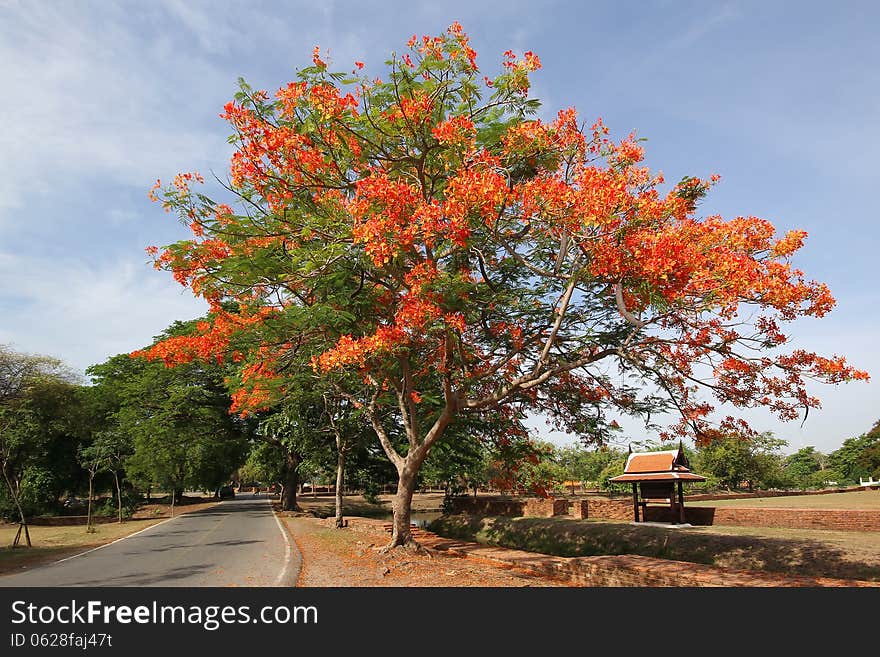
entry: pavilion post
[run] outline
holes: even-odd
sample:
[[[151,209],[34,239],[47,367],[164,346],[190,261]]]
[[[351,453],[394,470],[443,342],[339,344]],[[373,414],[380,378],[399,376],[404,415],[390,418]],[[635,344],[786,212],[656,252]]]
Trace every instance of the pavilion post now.
[[[632,485],[633,497],[633,504],[634,520],[637,524],[640,520],[639,518],[638,497],[638,492],[637,483],[633,481]]]
[[[680,521],[683,525],[686,521],[685,512],[683,494],[683,483],[680,479],[677,483],[678,487],[679,511]]]

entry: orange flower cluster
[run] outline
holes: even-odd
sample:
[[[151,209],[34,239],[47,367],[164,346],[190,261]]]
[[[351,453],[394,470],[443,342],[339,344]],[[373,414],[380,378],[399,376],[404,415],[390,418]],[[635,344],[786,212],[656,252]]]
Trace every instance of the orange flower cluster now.
[[[241,386],[231,394],[232,403],[229,412],[239,414],[243,419],[256,412],[268,409],[273,398],[274,384],[283,379],[263,361],[244,367],[242,371]]]
[[[407,337],[401,329],[394,327],[383,325],[378,327],[374,334],[363,338],[356,339],[348,335],[341,337],[334,348],[312,359],[312,367],[322,372],[327,372],[337,368],[355,365],[362,367],[366,364],[367,358],[391,352],[397,347],[406,342]]]
[[[264,307],[254,312],[230,313],[215,306],[210,320],[197,323],[197,334],[174,336],[161,341],[146,349],[131,352],[132,357],[145,358],[150,361],[161,360],[169,367],[181,364],[189,363],[195,360],[223,362],[231,354],[230,345],[231,338],[236,334],[245,331],[250,327],[261,324],[276,313],[275,309]]]
[[[456,116],[442,122],[432,129],[432,134],[442,145],[453,146],[467,146],[472,147],[476,133],[475,125],[469,117],[463,116]]]
[[[235,130],[230,174],[233,187],[252,205],[238,217],[229,206],[207,204],[189,189],[199,174],[181,173],[165,192],[165,204],[177,208],[195,237],[162,251],[149,247],[157,267],[172,270],[177,280],[216,304],[214,317],[194,337],[172,338],[141,353],[172,364],[197,358],[224,357],[236,332],[257,331],[268,316],[223,313],[216,305],[223,298],[251,304],[311,306],[337,294],[314,288],[318,270],[324,280],[349,280],[353,272],[363,272],[357,294],[362,325],[321,336],[334,345],[311,361],[318,372],[351,367],[371,376],[403,349],[417,355],[425,372],[454,374],[471,394],[489,394],[524,376],[537,361],[558,312],[565,277],[576,275],[579,285],[566,312],[575,318],[554,335],[573,342],[545,352],[550,359],[566,354],[597,358],[607,350],[578,332],[594,325],[596,334],[621,336],[620,325],[629,322],[633,360],[662,373],[664,388],[675,393],[683,418],[673,431],[707,430],[712,406],[697,399],[692,384],[696,371],[712,371],[718,400],[744,406],[762,404],[785,418],[819,403],[805,392],[803,377],[812,376],[833,383],[867,377],[838,357],[824,358],[806,352],[757,358],[736,355],[735,345],[774,348],[787,340],[776,321],[826,314],[836,303],[825,285],[807,279],[790,262],[807,237],[803,230],[777,236],[772,223],[756,217],[696,217],[697,204],[719,177],[687,178],[666,189],[663,177],[644,166],[645,151],[635,134],[612,142],[601,118],[585,131],[574,108],[562,109],[552,121],[521,120],[521,100],[541,62],[534,53],[505,52],[502,75],[484,82],[494,113],[480,110],[477,95],[465,96],[478,83],[476,55],[459,23],[454,23],[442,36],[411,38],[409,52],[396,59],[393,84],[361,79],[356,93],[343,93],[316,47],[312,67],[273,95],[247,90],[221,114]],[[252,351],[232,357],[266,365],[247,368],[234,407],[243,411],[270,402],[275,386],[272,357]],[[558,376],[558,398],[574,395],[594,404],[635,405],[627,390],[609,390],[595,380],[568,374]],[[763,310],[750,337],[732,329],[745,303]],[[537,386],[517,393],[526,403],[542,400]],[[508,309],[518,292],[529,301]],[[481,141],[500,132],[496,144]],[[739,428],[733,419],[724,430]]]

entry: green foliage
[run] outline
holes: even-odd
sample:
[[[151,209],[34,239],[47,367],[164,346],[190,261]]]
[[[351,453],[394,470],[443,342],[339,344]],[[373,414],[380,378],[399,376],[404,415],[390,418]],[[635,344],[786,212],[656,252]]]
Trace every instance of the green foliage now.
[[[65,491],[77,489],[81,482],[81,474],[76,461],[76,454],[83,437],[78,419],[81,415],[82,399],[74,376],[56,359],[17,353],[0,346],[0,467],[3,477],[0,499],[0,514],[9,519],[19,516],[19,504],[25,516],[57,511],[60,506],[59,500]]]
[[[730,489],[737,489],[743,486],[749,489],[777,487],[784,483],[785,479],[782,467],[783,457],[780,450],[787,444],[784,440],[775,438],[771,432],[764,432],[753,438],[736,435],[731,435],[717,440],[697,450],[694,466],[697,472],[712,475],[719,484]]]
[[[128,479],[144,486],[156,485],[167,490],[181,490],[188,488],[212,490],[227,482],[236,468],[244,462],[247,453],[250,424],[228,413],[230,399],[224,380],[228,370],[217,364],[193,363],[173,368],[120,354],[88,369],[97,390],[112,402],[108,425],[112,430],[101,439],[110,443],[106,448],[112,452],[111,445],[116,443],[116,467],[123,466]],[[159,339],[187,333],[192,327],[192,323],[176,322]]]
[[[614,458],[608,461],[606,465],[599,474],[599,481],[601,488],[608,491],[615,492],[625,492],[630,490],[630,485],[626,483],[613,483],[608,480],[614,477],[623,474],[626,461],[626,454],[622,452],[615,452]]]
[[[122,518],[130,518],[132,515],[143,502],[143,498],[141,494],[130,488],[122,488]],[[118,507],[115,490],[113,494],[105,498],[100,504],[96,506],[93,512],[96,516],[116,517],[118,511]]]
[[[785,459],[784,472],[787,484],[802,489],[821,488],[828,485],[832,481],[837,481],[837,475],[835,471],[829,468],[829,457],[816,450],[810,445],[799,450]]]
[[[869,477],[873,475],[880,476],[880,457],[877,453],[880,442],[880,420],[870,430],[860,436],[846,439],[840,447],[829,455],[829,466],[840,476],[839,483],[847,485],[854,485],[859,483],[859,479]]]

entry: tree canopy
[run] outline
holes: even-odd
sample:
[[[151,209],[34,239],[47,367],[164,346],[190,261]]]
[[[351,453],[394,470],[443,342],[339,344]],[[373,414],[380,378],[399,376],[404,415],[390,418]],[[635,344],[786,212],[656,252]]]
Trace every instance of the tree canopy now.
[[[404,53],[392,53],[382,76],[367,75],[358,61],[349,72],[332,72],[319,47],[295,80],[271,93],[244,84],[221,115],[232,127],[233,154],[225,187],[236,203],[217,202],[192,188],[203,181],[198,172],[181,173],[164,189],[158,180],[151,194],[190,226],[193,238],[150,251],[159,267],[209,302],[213,314],[191,335],[170,337],[140,354],[175,366],[197,359],[240,363],[241,373],[232,408],[245,415],[278,404],[289,392],[289,374],[310,365],[316,377],[335,377],[337,393],[363,411],[399,477],[392,545],[409,542],[409,507],[415,478],[432,447],[461,416],[491,413],[519,432],[527,410],[544,414],[587,441],[604,442],[614,429],[610,411],[646,418],[666,410],[678,415],[662,436],[691,436],[701,445],[733,432],[750,435],[751,429],[735,416],[714,418],[715,405],[768,408],[785,421],[820,404],[805,388],[808,378],[833,383],[868,378],[837,355],[825,357],[802,349],[785,351],[784,323],[804,316],[823,317],[835,303],[826,285],[808,279],[791,261],[807,235],[798,229],[779,236],[770,222],[754,217],[697,216],[697,204],[719,177],[686,177],[672,185],[643,165],[644,150],[635,134],[614,141],[600,119],[585,127],[574,108],[561,109],[550,122],[534,117],[540,103],[529,95],[531,75],[542,67],[535,53],[504,53],[498,75],[484,74],[467,34],[455,23],[442,35],[411,38]],[[405,437],[403,445],[394,444],[394,431]]]

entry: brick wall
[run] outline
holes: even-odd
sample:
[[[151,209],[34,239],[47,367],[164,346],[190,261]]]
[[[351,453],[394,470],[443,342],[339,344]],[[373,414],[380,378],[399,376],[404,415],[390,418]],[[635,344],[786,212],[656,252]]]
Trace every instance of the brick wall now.
[[[880,511],[862,510],[789,509],[726,508],[715,507],[713,524],[720,525],[753,526],[816,529],[825,529],[851,531],[880,531]]]
[[[46,516],[42,517],[35,517],[28,520],[28,524],[32,526],[69,526],[86,525],[87,516]],[[99,516],[92,516],[92,524],[104,524],[117,522],[117,517]]]
[[[685,506],[685,522],[690,524],[703,526],[712,525],[716,509],[712,507],[689,507]],[[668,507],[658,506],[648,506],[645,511],[645,516],[643,520],[651,522],[659,522],[676,523],[680,522],[679,514]]]
[[[475,498],[471,497],[452,498],[452,512],[456,514],[461,513],[476,515],[492,515],[518,517],[524,515],[524,510],[525,502],[521,500],[500,499],[488,497]]]
[[[563,499],[545,498],[539,498],[535,499],[527,499],[522,510],[522,516],[539,517],[552,517],[567,514],[569,502]]]
[[[585,501],[588,506],[588,513],[590,518],[624,520],[633,521],[633,507],[631,499],[624,499],[616,500],[596,498],[591,498]]]
[[[880,531],[880,512],[867,510],[781,509],[771,509],[720,507],[685,507],[685,521],[693,525],[723,525],[840,530],[849,531]],[[520,517],[524,516],[541,517],[550,517],[568,514],[581,520],[586,518],[627,521],[633,521],[632,499],[617,499],[591,498],[571,501],[556,499],[541,499],[535,498],[523,500],[463,497],[453,499],[453,513],[463,513],[475,515]],[[655,522],[678,522],[678,515],[666,506],[648,506],[644,520]]]

